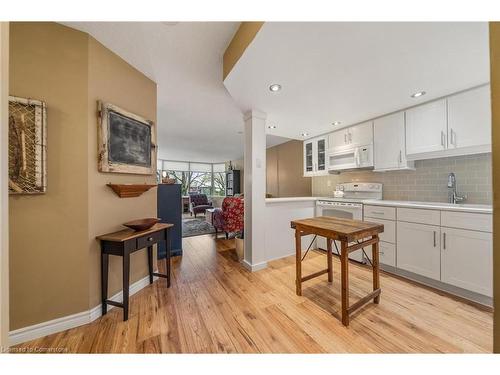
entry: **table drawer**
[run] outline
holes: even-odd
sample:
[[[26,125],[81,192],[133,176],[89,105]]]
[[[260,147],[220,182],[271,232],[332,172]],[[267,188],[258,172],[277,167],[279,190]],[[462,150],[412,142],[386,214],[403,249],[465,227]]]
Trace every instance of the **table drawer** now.
[[[446,227],[465,229],[487,232],[492,232],[492,214],[474,213],[463,212],[445,211],[441,211],[441,226]]]
[[[396,216],[396,209],[393,207],[380,206],[370,205],[364,205],[364,217],[369,218],[379,218],[389,220],[395,220]]]
[[[396,241],[396,223],[397,222],[388,220],[375,218],[366,218],[365,221],[370,222],[376,223],[384,225],[384,232],[380,233],[379,236],[380,240],[383,241],[391,243],[395,243]]]
[[[137,248],[139,249],[150,246],[159,242],[160,241],[165,240],[165,234],[164,230],[163,231],[153,233],[140,237],[137,238]]]
[[[436,210],[421,209],[405,208],[397,208],[397,220],[400,221],[423,224],[434,225],[440,225],[440,211]]]

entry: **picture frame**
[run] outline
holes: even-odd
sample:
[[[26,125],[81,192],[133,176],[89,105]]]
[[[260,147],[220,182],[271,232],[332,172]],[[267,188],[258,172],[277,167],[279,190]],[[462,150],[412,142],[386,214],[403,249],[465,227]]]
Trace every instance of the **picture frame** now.
[[[9,96],[9,171],[9,176],[8,180],[9,188],[9,194],[13,195],[24,194],[34,195],[46,193],[47,189],[47,108],[45,102],[38,100],[13,96]]]
[[[101,101],[97,101],[98,113],[98,170],[102,172],[152,175],[156,173],[156,158],[157,148],[155,143],[156,137],[156,128],[154,122],[127,111],[113,104]]]

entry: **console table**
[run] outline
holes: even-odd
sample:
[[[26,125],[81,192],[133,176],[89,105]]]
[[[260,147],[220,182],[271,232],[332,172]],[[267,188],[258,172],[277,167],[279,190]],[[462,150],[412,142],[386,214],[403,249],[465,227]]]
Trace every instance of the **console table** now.
[[[328,282],[333,282],[332,241],[341,241],[340,259],[341,267],[341,298],[342,322],[344,326],[348,326],[351,314],[372,299],[375,304],[379,304],[381,292],[379,274],[379,233],[384,232],[384,226],[381,224],[355,220],[324,216],[291,221],[291,228],[295,230],[296,254],[296,294],[302,296],[302,282],[306,281],[324,274],[328,274]],[[372,246],[372,257],[373,291],[350,306],[349,300],[349,287],[348,254],[368,246]],[[306,254],[302,258],[301,237],[306,235],[324,236],[327,240],[327,268],[303,277],[301,263]]]
[[[158,223],[149,229],[142,231],[134,231],[130,229],[126,229],[96,237],[100,241],[101,247],[101,273],[102,315],[106,315],[108,304],[114,306],[123,308],[123,321],[128,320],[129,304],[129,285],[130,263],[130,254],[143,248],[147,248],[148,259],[149,279],[151,285],[153,282],[153,276],[161,277],[167,279],[167,287],[170,287],[171,261],[171,257],[170,230],[174,224]],[[108,277],[109,255],[121,256],[123,260],[122,264],[123,268],[123,302],[121,303],[114,301],[108,299]],[[153,272],[153,245],[162,241],[166,241],[166,274]]]

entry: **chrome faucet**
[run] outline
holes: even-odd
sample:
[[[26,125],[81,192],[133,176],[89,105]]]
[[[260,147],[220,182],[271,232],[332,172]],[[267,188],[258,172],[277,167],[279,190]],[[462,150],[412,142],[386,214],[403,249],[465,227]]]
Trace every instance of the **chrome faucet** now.
[[[451,203],[456,204],[464,201],[467,199],[467,195],[460,195],[457,193],[456,182],[456,177],[454,173],[453,172],[448,174],[448,185],[447,183],[448,190],[449,203]]]

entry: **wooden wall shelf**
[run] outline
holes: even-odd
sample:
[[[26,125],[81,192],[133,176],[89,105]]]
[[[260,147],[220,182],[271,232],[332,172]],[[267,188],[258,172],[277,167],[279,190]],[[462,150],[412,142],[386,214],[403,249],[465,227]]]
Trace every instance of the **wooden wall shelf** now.
[[[137,197],[141,195],[152,188],[157,187],[156,183],[155,185],[144,184],[113,184],[109,183],[108,186],[121,198]]]

